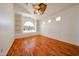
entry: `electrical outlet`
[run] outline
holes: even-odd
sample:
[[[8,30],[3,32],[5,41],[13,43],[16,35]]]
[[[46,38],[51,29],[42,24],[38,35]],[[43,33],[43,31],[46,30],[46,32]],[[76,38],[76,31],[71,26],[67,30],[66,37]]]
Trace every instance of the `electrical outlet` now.
[[[1,54],[3,51],[3,47],[1,50]]]

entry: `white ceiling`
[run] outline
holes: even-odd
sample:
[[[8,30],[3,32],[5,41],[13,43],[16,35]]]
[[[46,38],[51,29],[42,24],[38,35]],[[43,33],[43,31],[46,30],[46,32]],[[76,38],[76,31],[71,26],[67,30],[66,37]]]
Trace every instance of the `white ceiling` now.
[[[42,16],[40,15],[34,15],[33,12],[34,10],[31,3],[25,4],[20,3],[18,4],[14,4],[17,5],[23,8],[29,12],[30,13],[25,12],[28,14],[32,15],[31,16],[36,18],[37,19],[42,19],[47,18],[54,15],[55,14],[64,10],[72,6],[76,5],[77,4],[69,3],[47,3],[47,7],[46,10]]]

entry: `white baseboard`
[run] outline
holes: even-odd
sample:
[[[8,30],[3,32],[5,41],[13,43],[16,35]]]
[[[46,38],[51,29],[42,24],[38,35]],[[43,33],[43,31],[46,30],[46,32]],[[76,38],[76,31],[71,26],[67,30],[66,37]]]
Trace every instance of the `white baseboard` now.
[[[79,44],[77,44],[65,41],[58,38],[53,37],[48,35],[42,34],[40,35],[53,39],[64,42],[74,45],[79,46]]]
[[[15,39],[26,37],[30,36],[39,35],[41,34],[38,33],[34,33],[36,34],[30,34],[26,35],[28,34],[16,36]]]

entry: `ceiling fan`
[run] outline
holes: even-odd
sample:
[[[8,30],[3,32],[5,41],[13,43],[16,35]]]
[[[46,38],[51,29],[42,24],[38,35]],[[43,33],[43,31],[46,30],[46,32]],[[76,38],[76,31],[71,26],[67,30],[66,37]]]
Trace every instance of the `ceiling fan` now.
[[[32,4],[32,5],[34,9],[34,14],[40,14],[40,15],[44,14],[44,13],[46,9],[47,5],[43,3],[38,3],[40,4]]]

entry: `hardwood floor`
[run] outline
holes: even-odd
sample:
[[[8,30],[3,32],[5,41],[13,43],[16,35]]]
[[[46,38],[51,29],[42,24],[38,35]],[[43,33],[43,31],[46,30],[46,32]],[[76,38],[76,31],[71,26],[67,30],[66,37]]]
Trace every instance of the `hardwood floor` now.
[[[74,45],[67,43],[63,42],[53,39],[45,37],[40,35],[38,35],[34,36],[28,37],[16,39],[15,40],[7,55],[10,56],[79,56],[79,46]]]

